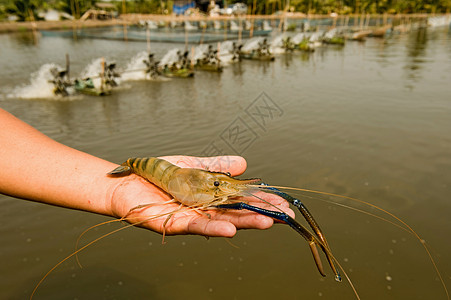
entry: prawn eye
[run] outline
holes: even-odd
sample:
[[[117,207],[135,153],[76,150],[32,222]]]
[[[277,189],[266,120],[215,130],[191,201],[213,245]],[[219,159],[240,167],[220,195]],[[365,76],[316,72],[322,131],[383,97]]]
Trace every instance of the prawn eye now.
[[[216,186],[216,187],[220,185],[220,182],[218,181],[214,181],[214,186]]]

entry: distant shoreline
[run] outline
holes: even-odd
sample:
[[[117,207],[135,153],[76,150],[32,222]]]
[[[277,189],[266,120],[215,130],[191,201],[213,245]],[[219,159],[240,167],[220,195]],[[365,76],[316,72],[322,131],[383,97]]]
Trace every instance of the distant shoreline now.
[[[182,20],[193,21],[207,20],[209,21],[218,20],[222,21],[231,20],[238,20],[237,17],[222,16],[216,17],[193,16],[187,17],[181,16],[177,17],[166,15],[152,15],[130,14],[120,15],[119,19],[105,20],[87,20],[83,21],[77,20],[47,21],[25,22],[0,22],[0,33],[6,33],[39,30],[52,30],[65,29],[80,28],[101,27],[119,25],[127,25],[135,23],[141,20],[167,21],[173,20],[184,21]],[[333,18],[329,15],[307,15],[300,13],[288,14],[286,16],[278,15],[249,15],[240,17],[240,19],[275,19],[286,18],[290,19],[305,18],[317,19],[326,18]],[[441,15],[416,14],[392,15],[385,14],[383,15],[370,15],[371,18],[391,18],[400,19],[404,18],[408,19],[415,18],[424,18]],[[336,18],[341,18],[353,17],[357,18],[362,17],[368,17],[368,15],[340,15]]]
[[[28,31],[37,30],[53,30],[64,29],[81,28],[100,27],[118,25],[128,24],[128,22],[120,19],[115,19],[111,20],[107,20],[103,21],[99,20],[88,20],[84,21],[74,20],[52,21],[21,22],[0,22],[0,33],[7,33]]]

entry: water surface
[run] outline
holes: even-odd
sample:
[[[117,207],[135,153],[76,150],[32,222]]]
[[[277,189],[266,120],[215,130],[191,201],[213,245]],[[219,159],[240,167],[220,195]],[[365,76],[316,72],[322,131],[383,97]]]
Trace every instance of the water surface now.
[[[64,100],[52,98],[24,99],[18,97],[22,88],[30,85],[31,74],[50,62],[64,67],[64,53],[70,53],[72,77],[78,75],[93,61],[103,56],[123,67],[139,52],[146,50],[145,43],[97,40],[74,40],[56,37],[42,37],[36,45],[20,35],[0,35],[0,106],[61,143],[117,163],[133,156],[155,156],[177,154],[195,155],[224,153],[244,155],[249,167],[244,177],[260,177],[271,184],[305,188],[356,197],[388,210],[405,220],[429,243],[446,283],[451,286],[450,273],[451,195],[451,88],[451,34],[447,28],[416,31],[383,39],[369,39],[364,43],[348,42],[344,48],[327,47],[312,54],[298,53],[278,56],[274,63],[247,61],[226,67],[222,74],[197,73],[194,79],[163,81],[127,81],[113,95],[101,98],[86,96]],[[278,225],[266,231],[242,230],[231,241],[235,248],[223,239],[192,236],[168,237],[166,245],[161,245],[161,236],[141,229],[128,229],[99,242],[80,255],[84,268],[80,269],[74,260],[69,260],[48,277],[34,299],[177,299],[186,298],[209,299],[288,298],[293,299],[353,299],[352,290],[346,282],[336,283],[331,272],[324,279],[318,274],[306,243],[286,226]],[[320,223],[338,260],[348,272],[362,299],[447,299],[422,245],[412,235],[390,224],[368,215],[320,200],[325,199],[373,212],[377,212],[354,202],[302,193],[294,193],[301,197]],[[109,219],[107,217],[0,196],[1,266],[0,299],[23,299],[28,297],[37,282],[52,266],[71,252],[80,233],[90,226]],[[224,138],[233,126],[246,126],[251,133],[249,142],[240,144]],[[275,106],[274,115],[252,119],[248,113],[263,99]],[[158,59],[177,45],[160,43],[151,45]],[[90,240],[121,225],[91,231],[84,241]]]

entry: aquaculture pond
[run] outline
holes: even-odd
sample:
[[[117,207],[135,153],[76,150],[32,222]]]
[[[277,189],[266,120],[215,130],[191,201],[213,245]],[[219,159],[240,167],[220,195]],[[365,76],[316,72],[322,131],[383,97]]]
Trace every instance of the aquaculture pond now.
[[[363,43],[348,41],[344,47],[324,46],[311,53],[296,52],[277,55],[275,61],[244,61],[226,66],[222,73],[196,71],[194,78],[163,80],[145,80],[129,75],[110,96],[101,97],[78,95],[65,98],[53,96],[45,72],[54,65],[65,67],[65,53],[70,55],[72,77],[81,77],[103,59],[116,62],[118,70],[124,70],[140,61],[148,46],[142,42],[73,39],[44,36],[35,41],[24,33],[0,35],[0,106],[59,142],[119,164],[129,157],[161,156],[177,154],[196,155],[239,154],[246,158],[249,167],[243,177],[260,177],[270,184],[309,189],[357,198],[387,210],[409,224],[427,244],[447,286],[451,288],[451,91],[451,35],[449,27],[417,30],[380,39],[369,38]],[[242,230],[232,239],[185,236],[168,236],[163,246],[161,235],[138,228],[129,228],[102,240],[80,253],[81,269],[73,258],[66,261],[43,282],[33,299],[353,299],[354,294],[346,279],[338,284],[328,267],[324,278],[317,272],[307,243],[287,225],[278,224],[267,230]],[[388,215],[368,206],[346,199],[302,192],[289,192],[301,198],[320,224],[337,259],[349,276],[362,299],[446,299],[446,293],[421,242],[412,234],[371,214],[396,222]],[[42,276],[59,261],[72,252],[79,235],[90,226],[112,219],[104,216],[31,202],[0,195],[0,223],[1,299],[27,299]],[[81,245],[125,224],[116,223],[96,228],[82,237]],[[183,44],[151,43],[151,49],[158,61],[173,48],[185,49]]]

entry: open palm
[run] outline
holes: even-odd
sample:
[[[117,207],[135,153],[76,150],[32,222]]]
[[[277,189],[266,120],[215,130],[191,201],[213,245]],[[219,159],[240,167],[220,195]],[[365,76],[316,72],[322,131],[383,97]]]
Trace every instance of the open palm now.
[[[251,212],[245,211],[214,209],[206,211],[196,211],[173,201],[173,197],[139,176],[132,174],[118,179],[118,184],[112,193],[111,200],[111,205],[114,215],[120,218],[124,217],[131,223],[166,235],[187,234],[195,234],[207,236],[216,236],[231,237],[235,235],[237,229],[251,228],[264,229],[271,227],[274,222],[271,218]],[[180,167],[205,169],[211,171],[228,172],[233,176],[242,174],[246,168],[246,162],[242,157],[234,156],[208,157],[203,158],[184,156],[167,156],[162,158]],[[280,197],[262,192],[258,192],[258,197],[247,197],[243,200],[253,205],[274,210],[273,204],[294,217],[293,211],[288,208],[288,203]],[[265,199],[266,203],[258,198]]]

